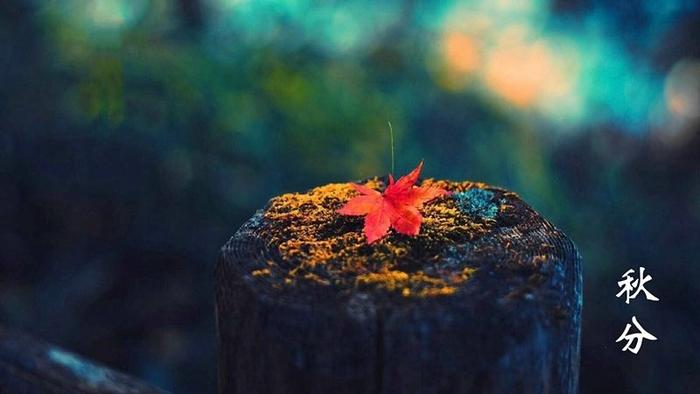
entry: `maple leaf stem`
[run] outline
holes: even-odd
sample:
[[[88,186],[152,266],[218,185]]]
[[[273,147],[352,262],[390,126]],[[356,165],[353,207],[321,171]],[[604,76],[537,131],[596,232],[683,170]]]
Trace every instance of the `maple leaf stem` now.
[[[392,125],[390,121],[386,122],[388,123],[390,134],[391,157],[391,172],[389,173],[393,174],[395,170],[395,162],[394,141],[394,134]]]

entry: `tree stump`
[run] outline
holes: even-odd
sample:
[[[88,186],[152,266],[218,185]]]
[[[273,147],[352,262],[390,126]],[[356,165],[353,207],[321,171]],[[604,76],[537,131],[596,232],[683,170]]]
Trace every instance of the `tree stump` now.
[[[582,291],[581,259],[572,242],[513,193],[480,183],[425,180],[454,193],[426,204],[422,211],[424,218],[420,234],[412,238],[392,232],[377,243],[367,245],[362,233],[363,218],[338,215],[335,211],[355,194],[348,184],[329,184],[304,193],[284,195],[274,198],[241,227],[223,248],[217,271],[217,318],[219,342],[219,388],[221,393],[441,393],[445,392],[530,393],[578,393],[578,380]],[[376,178],[365,181],[366,185],[381,191],[386,180]]]

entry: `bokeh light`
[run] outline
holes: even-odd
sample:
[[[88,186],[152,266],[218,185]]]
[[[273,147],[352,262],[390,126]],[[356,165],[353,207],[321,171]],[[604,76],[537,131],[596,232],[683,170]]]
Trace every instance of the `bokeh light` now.
[[[474,39],[465,34],[458,32],[449,32],[443,39],[443,55],[447,64],[452,72],[461,75],[466,75],[476,70],[480,60],[477,45]]]
[[[682,59],[674,65],[666,78],[665,85],[665,97],[668,110],[675,116],[689,120],[700,117],[700,61],[695,59]]]
[[[649,117],[668,97],[667,77],[647,59],[637,56],[633,51],[649,47],[678,14],[693,7],[682,0],[668,2],[662,7],[642,7],[650,23],[637,27],[634,48],[614,34],[619,27],[614,15],[596,4],[591,11],[576,18],[566,18],[552,12],[553,4],[547,0],[520,1],[506,0],[484,0],[431,2],[414,5],[396,0],[379,3],[357,0],[340,3],[318,3],[308,0],[282,1],[204,0],[205,16],[204,46],[214,58],[225,63],[247,63],[246,52],[257,49],[290,53],[302,50],[316,51],[324,58],[358,64],[380,52],[397,34],[414,38],[412,44],[393,42],[391,50],[401,57],[410,56],[408,63],[418,61],[426,67],[436,87],[452,92],[479,95],[509,107],[514,116],[534,114],[558,131],[581,130],[589,125],[610,122],[631,124],[635,133],[657,128],[669,119],[660,116]],[[83,33],[71,33],[73,42],[82,35],[89,45],[80,47],[84,51],[96,50],[105,45],[124,46],[123,35],[130,31],[162,31],[164,25],[157,23],[175,12],[175,7],[165,0],[135,1],[112,0],[81,2],[71,0],[64,2],[44,0],[46,14],[56,10],[66,28],[76,28]],[[85,62],[92,58],[72,45],[66,45],[64,56],[81,56]],[[66,39],[67,30],[58,35],[58,39]]]

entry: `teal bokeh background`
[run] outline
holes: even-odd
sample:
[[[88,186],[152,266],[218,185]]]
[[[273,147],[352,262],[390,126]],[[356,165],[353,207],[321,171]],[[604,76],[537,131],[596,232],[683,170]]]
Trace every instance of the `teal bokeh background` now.
[[[585,260],[585,298],[581,386],[583,392],[682,392],[698,385],[699,318],[694,301],[700,294],[700,140],[698,121],[700,114],[700,13],[694,2],[564,0],[431,2],[184,0],[7,0],[0,9],[0,322],[29,331],[176,392],[214,392],[216,373],[212,270],[220,247],[245,219],[275,194],[387,173],[390,167],[388,121],[396,131],[396,172],[403,173],[425,158],[425,176],[482,181],[514,190],[575,240]],[[662,301],[627,304],[614,297],[621,273],[643,265],[654,278],[649,287]],[[645,345],[637,357],[621,352],[615,341],[633,315],[660,340]]]

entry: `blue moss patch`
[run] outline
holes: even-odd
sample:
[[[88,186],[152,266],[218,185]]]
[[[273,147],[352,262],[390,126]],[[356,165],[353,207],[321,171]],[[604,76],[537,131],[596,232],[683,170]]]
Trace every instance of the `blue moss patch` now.
[[[453,196],[460,210],[464,213],[471,216],[489,219],[494,219],[500,209],[497,203],[493,201],[494,197],[494,193],[490,191],[482,189],[474,188],[462,192],[454,193]]]

